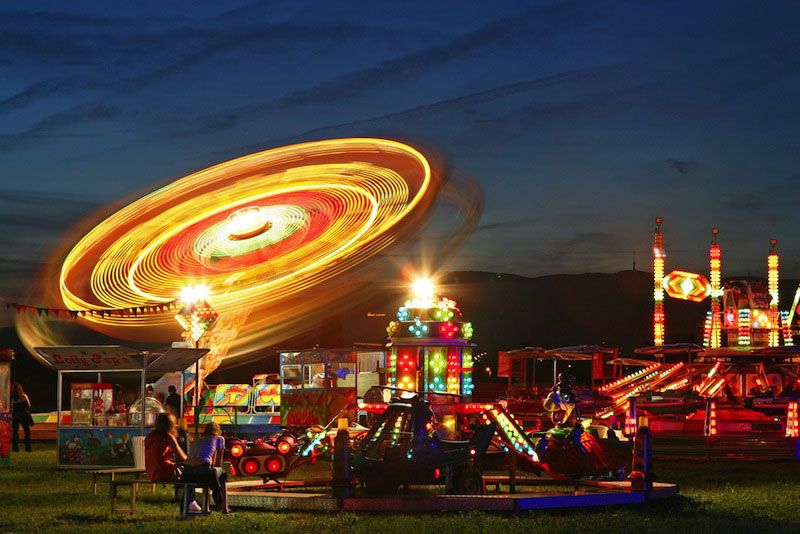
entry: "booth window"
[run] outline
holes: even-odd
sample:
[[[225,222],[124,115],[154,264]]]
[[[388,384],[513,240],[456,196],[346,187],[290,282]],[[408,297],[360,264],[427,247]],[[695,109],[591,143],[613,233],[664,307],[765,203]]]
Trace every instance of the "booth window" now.
[[[281,370],[282,380],[282,389],[293,389],[302,387],[303,383],[303,378],[302,365],[284,365]]]

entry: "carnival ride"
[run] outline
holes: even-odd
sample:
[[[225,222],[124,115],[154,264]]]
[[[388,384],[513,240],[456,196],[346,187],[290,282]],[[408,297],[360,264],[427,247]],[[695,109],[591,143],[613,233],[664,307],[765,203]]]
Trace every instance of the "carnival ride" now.
[[[655,279],[653,328],[654,346],[635,350],[644,360],[632,363],[642,368],[597,388],[595,418],[606,419],[618,416],[635,420],[637,412],[650,415],[652,429],[654,433],[700,435],[712,438],[720,434],[739,435],[754,434],[794,437],[790,415],[800,399],[800,353],[794,345],[794,322],[800,291],[799,287],[790,310],[779,311],[779,259],[776,240],[771,240],[767,263],[767,283],[750,279],[735,279],[722,283],[721,272],[722,251],[717,242],[719,230],[713,229],[709,257],[710,277],[678,270],[664,275],[665,256],[661,226],[663,219],[657,217],[653,251]],[[665,295],[698,303],[710,297],[710,308],[703,328],[703,347],[690,344],[664,344],[665,320],[663,301]]]
[[[774,441],[773,454],[784,455],[787,448],[776,442],[784,437],[796,438],[796,409],[800,396],[800,349],[794,345],[800,294],[800,287],[789,310],[779,311],[778,283],[780,263],[775,240],[770,240],[766,283],[756,279],[722,280],[722,251],[718,243],[719,230],[713,228],[709,256],[709,275],[678,270],[665,274],[666,256],[662,228],[663,218],[656,219],[653,247],[654,282],[653,346],[635,349],[636,358],[619,357],[617,349],[590,345],[547,350],[535,347],[499,352],[498,375],[509,380],[505,403],[529,430],[548,424],[547,415],[539,406],[546,393],[536,382],[536,364],[552,360],[554,376],[557,362],[579,365],[584,362],[591,365],[591,387],[579,391],[577,397],[579,410],[630,435],[634,432],[638,415],[648,416],[652,433],[659,436],[704,437],[709,444],[723,436],[744,438],[756,436]],[[703,344],[683,343],[665,344],[665,321],[664,300],[665,296],[698,303],[710,298],[710,308],[703,327]]]
[[[474,494],[482,492],[482,472],[476,465],[476,458],[486,453],[496,426],[491,422],[472,429],[472,434],[469,440],[444,440],[436,434],[435,416],[428,403],[416,395],[408,399],[391,403],[374,421],[369,431],[357,444],[352,453],[353,474],[364,483],[368,494],[395,493],[400,485],[445,483],[446,492],[452,494]]]
[[[33,314],[18,313],[18,333],[27,347],[62,344],[66,319],[111,337],[152,344],[174,340],[173,324],[176,307],[192,342],[201,341],[192,328],[204,318],[197,307],[189,309],[176,298],[188,285],[204,286],[212,296],[204,305],[213,304],[215,329],[202,341],[211,351],[204,359],[201,374],[208,375],[226,358],[237,358],[257,348],[276,344],[303,332],[310,324],[374,277],[392,267],[380,253],[420,228],[431,212],[439,191],[448,184],[421,152],[405,144],[383,139],[355,138],[311,142],[268,150],[235,159],[186,176],[126,205],[87,231],[78,227],[68,239],[71,246],[54,254],[42,274],[34,299],[47,303]],[[453,189],[446,200],[457,203],[459,221],[444,229],[445,249],[458,243],[476,223],[481,204],[479,196],[467,188]],[[190,372],[187,390],[194,379]],[[21,312],[31,307],[19,305]]]
[[[554,479],[579,479],[586,476],[619,475],[630,462],[630,441],[612,429],[578,418],[570,382],[560,374],[558,408],[570,407],[551,419],[553,429],[534,433],[526,431],[504,403],[472,403],[472,326],[463,317],[455,301],[437,296],[429,283],[416,283],[413,297],[398,309],[397,321],[392,321],[387,330],[390,336],[386,386],[376,386],[343,407],[326,426],[309,428],[303,433],[287,434],[286,430],[272,437],[248,442],[233,441],[228,453],[238,475],[256,474],[275,481],[301,465],[333,457],[336,434],[343,428],[347,430],[346,446],[352,458],[355,476],[372,493],[393,493],[399,485],[420,484],[444,484],[448,493],[482,493],[481,472],[482,467],[504,468],[511,458],[524,470],[549,473]],[[291,434],[291,447],[285,442],[283,452],[277,447]],[[281,366],[295,365],[300,360],[286,359]],[[297,451],[293,457],[279,455],[291,452]]]

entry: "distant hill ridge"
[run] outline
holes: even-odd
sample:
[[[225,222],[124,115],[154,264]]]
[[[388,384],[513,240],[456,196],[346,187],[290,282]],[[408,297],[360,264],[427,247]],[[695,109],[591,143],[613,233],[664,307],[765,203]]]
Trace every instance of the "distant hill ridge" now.
[[[652,344],[652,273],[631,270],[614,273],[561,274],[536,277],[476,271],[449,272],[440,278],[438,293],[457,301],[466,319],[476,327],[474,340],[487,355],[483,365],[495,365],[496,351],[527,346],[553,347],[585,343],[603,343],[621,348],[624,353],[630,353],[635,347]],[[331,309],[330,319],[301,336],[281,343],[281,347],[346,346],[358,342],[382,343],[386,341],[386,326],[406,297],[401,290],[378,287],[372,295],[349,308]],[[37,363],[24,351],[13,328],[1,328],[0,347],[10,347],[17,350],[16,375],[31,390],[35,407],[55,406],[55,374]],[[700,342],[708,302],[696,303],[667,299],[665,303],[667,342]],[[255,372],[276,371],[274,348],[265,348],[246,363],[221,369],[212,376],[216,381],[248,381]],[[795,280],[781,280],[781,309],[789,307],[798,284]]]

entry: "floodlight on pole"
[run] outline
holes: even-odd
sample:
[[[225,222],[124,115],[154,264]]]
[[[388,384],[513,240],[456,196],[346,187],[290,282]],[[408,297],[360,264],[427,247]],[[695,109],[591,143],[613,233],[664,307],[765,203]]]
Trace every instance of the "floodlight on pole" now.
[[[185,288],[181,293],[180,298],[183,304],[182,308],[175,316],[176,321],[179,323],[195,343],[199,341],[205,333],[212,329],[218,317],[217,312],[208,304],[207,299],[210,293],[207,287],[203,285],[196,285]]]
[[[212,329],[218,317],[217,313],[206,300],[210,294],[208,287],[202,284],[185,287],[181,292],[180,299],[183,304],[182,308],[175,316],[176,321],[180,324],[189,337],[194,341],[195,347],[199,347],[199,341],[203,335]],[[200,363],[198,359],[195,363],[195,384],[194,388],[195,410],[195,432],[199,432],[199,417],[200,393],[202,382],[202,377],[200,371]]]

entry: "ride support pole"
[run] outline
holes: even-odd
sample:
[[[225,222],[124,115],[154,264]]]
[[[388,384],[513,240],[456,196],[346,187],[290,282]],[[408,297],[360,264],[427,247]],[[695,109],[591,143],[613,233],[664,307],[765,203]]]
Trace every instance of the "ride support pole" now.
[[[652,482],[654,477],[651,464],[652,456],[652,445],[648,418],[643,416],[639,418],[638,424],[638,428],[633,441],[632,468],[629,478],[631,485],[631,489],[635,491],[644,491],[647,497],[652,489]]]
[[[516,477],[517,459],[517,455],[513,447],[509,447],[509,481],[510,493],[512,494],[516,493]]]
[[[643,446],[644,450],[645,485],[645,489],[647,496],[652,490],[653,486],[654,474],[652,468],[652,435],[649,428],[649,420],[645,417],[640,417],[640,425],[636,433],[642,432],[644,442]]]
[[[336,498],[345,498],[352,497],[353,493],[353,489],[351,484],[352,476],[350,461],[348,422],[348,419],[338,419],[338,430],[334,440],[334,449],[332,465],[332,495]]]

